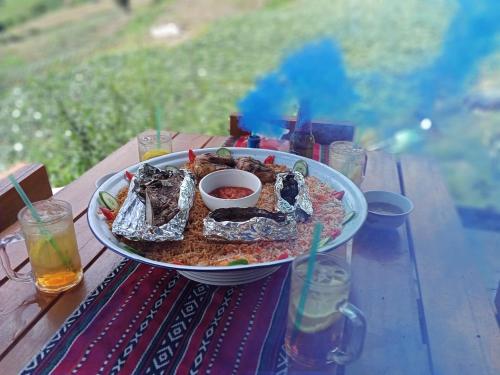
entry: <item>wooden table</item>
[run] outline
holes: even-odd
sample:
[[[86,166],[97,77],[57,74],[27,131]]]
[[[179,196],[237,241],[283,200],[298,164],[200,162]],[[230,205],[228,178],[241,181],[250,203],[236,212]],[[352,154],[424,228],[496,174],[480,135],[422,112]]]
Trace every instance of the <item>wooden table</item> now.
[[[352,300],[366,314],[368,329],[363,355],[358,361],[338,371],[347,374],[475,374],[500,374],[500,332],[494,316],[493,304],[482,285],[481,276],[470,261],[472,249],[466,248],[461,226],[452,201],[438,170],[428,161],[406,156],[399,161],[382,152],[370,153],[366,180],[361,187],[365,190],[379,189],[403,193],[413,200],[415,208],[406,226],[391,232],[374,231],[364,227],[355,238],[352,256],[353,280]],[[57,330],[67,317],[121,260],[120,256],[108,250],[92,235],[86,220],[86,209],[96,181],[102,175],[119,170],[138,161],[136,140],[132,140],[95,166],[55,196],[71,202],[81,255],[85,272],[84,282],[73,290],[53,297],[38,294],[33,285],[9,281],[0,269],[0,374],[16,374]],[[221,146],[226,138],[200,135],[174,134],[174,151],[196,148]],[[13,264],[19,272],[29,270],[26,252],[21,246],[13,245],[9,251]],[[18,229],[15,225],[0,234],[3,236]]]

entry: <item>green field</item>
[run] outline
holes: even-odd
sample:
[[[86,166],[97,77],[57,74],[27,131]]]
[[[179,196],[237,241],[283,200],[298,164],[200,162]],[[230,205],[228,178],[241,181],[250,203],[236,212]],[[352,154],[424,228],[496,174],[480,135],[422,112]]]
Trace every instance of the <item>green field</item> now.
[[[200,1],[200,9],[188,9],[182,0],[132,2],[132,12],[127,14],[110,2],[70,4],[12,27],[0,34],[0,125],[3,136],[0,142],[0,170],[19,160],[40,161],[48,166],[53,186],[60,186],[68,183],[143,129],[153,127],[153,110],[156,105],[164,106],[166,116],[165,127],[171,130],[227,135],[227,116],[236,109],[236,104],[254,85],[255,79],[276,67],[283,56],[307,41],[326,36],[335,39],[342,48],[350,76],[362,98],[349,119],[357,123],[359,139],[381,139],[402,128],[418,125],[407,123],[409,113],[414,110],[415,98],[407,93],[411,90],[400,77],[432,61],[441,48],[442,37],[457,7],[452,1],[385,1],[383,6],[371,0],[346,1],[312,0],[254,2],[250,1]],[[500,170],[493,166],[499,156],[492,153],[491,138],[500,136],[498,112],[472,112],[459,109],[438,119],[439,131],[411,151],[429,154],[439,159],[449,179],[453,193],[460,202],[483,207],[496,204],[493,192],[500,186]],[[179,20],[181,35],[177,38],[156,40],[149,35],[150,26]],[[482,63],[480,76],[473,87],[478,87],[493,76],[500,76],[496,62],[500,60],[498,53]],[[385,82],[374,95],[370,88],[370,78],[381,75]],[[370,122],[356,114],[376,111],[378,121]]]

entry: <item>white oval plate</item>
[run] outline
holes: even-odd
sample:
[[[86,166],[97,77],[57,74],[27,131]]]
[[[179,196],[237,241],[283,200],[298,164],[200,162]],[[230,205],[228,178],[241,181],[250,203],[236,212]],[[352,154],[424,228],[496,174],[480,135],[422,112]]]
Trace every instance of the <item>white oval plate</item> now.
[[[87,216],[89,225],[96,238],[108,248],[125,257],[154,266],[175,269],[185,276],[196,281],[214,285],[236,285],[254,281],[266,276],[274,271],[281,265],[291,262],[294,258],[254,264],[231,266],[191,266],[179,265],[152,260],[129,251],[111,232],[106,222],[98,216],[98,196],[100,191],[107,191],[115,196],[123,186],[127,186],[124,176],[126,169],[134,174],[142,163],[138,163],[122,170],[102,183],[93,194],[89,203]],[[367,213],[367,204],[363,194],[356,185],[343,175],[326,165],[307,158],[310,175],[316,177],[336,190],[345,190],[343,201],[346,211],[352,210],[356,212],[356,216],[345,225],[340,236],[326,246],[317,250],[321,252],[332,250],[352,238],[364,223]],[[251,156],[262,161],[269,155],[275,155],[275,163],[286,165],[291,168],[297,160],[302,158],[296,155],[273,150],[242,148],[229,148],[234,157]],[[181,167],[188,161],[188,151],[183,151],[162,156],[148,160],[148,163],[161,168],[170,165]],[[210,152],[214,152],[219,148],[193,149],[196,155]]]

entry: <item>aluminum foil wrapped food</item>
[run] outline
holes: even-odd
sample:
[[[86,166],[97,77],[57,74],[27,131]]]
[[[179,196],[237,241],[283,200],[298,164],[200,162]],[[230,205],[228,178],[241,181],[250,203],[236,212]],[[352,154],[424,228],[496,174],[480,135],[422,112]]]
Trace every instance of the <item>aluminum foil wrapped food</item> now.
[[[277,201],[277,210],[284,213],[294,213],[297,221],[302,222],[306,221],[313,213],[312,202],[309,195],[309,191],[304,177],[300,172],[294,171],[276,174],[275,190]]]
[[[168,166],[164,171],[146,163],[141,166],[131,182],[127,196],[112,226],[112,233],[123,236],[131,240],[142,241],[175,241],[182,240],[184,231],[194,199],[195,191],[195,179],[189,171]]]
[[[297,234],[297,229],[296,222],[293,215],[288,215],[281,212],[271,212],[266,210],[253,207],[247,208],[223,208],[212,211],[204,220],[204,236],[211,240],[243,242],[288,240],[296,238]]]

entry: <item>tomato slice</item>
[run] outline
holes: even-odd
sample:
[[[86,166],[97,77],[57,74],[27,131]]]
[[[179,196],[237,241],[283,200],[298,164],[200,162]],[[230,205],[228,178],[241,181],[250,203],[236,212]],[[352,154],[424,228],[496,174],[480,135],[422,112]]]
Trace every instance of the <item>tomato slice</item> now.
[[[264,163],[265,164],[274,164],[275,159],[275,155],[269,155],[269,156],[265,158]]]
[[[287,259],[289,257],[288,252],[284,251],[285,252],[280,253],[276,259],[279,260]]]
[[[131,181],[134,176],[134,174],[128,171],[125,171],[125,178],[129,181]]]
[[[196,157],[196,156],[193,150],[189,149],[188,151],[188,155],[190,163],[193,163],[195,161]]]
[[[333,229],[330,235],[331,238],[334,239],[340,235],[341,233],[341,229],[337,228],[335,229]]]
[[[115,212],[104,207],[101,207],[100,209],[102,213],[108,221],[109,220],[114,220],[116,216]]]
[[[338,191],[334,193],[333,192],[333,196],[337,199],[341,201],[345,193],[345,191]]]

